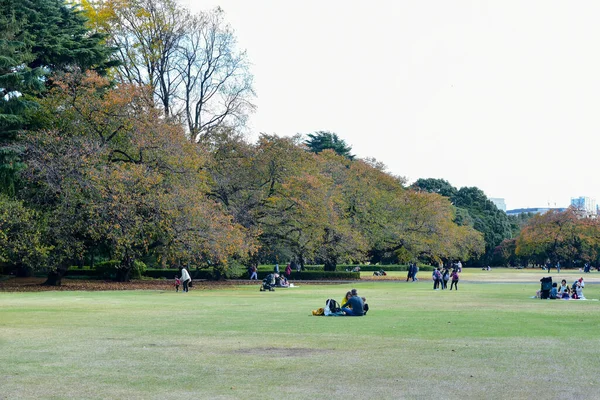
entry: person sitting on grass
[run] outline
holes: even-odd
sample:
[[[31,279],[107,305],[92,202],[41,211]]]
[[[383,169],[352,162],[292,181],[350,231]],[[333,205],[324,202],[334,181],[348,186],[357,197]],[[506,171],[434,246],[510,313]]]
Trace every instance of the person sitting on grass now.
[[[366,299],[365,297],[361,297],[361,298],[363,301],[363,315],[366,315],[369,309],[369,307],[367,303],[366,304]]]
[[[348,304],[349,299],[352,297],[352,292],[350,291],[348,291],[345,296],[340,303],[341,304],[341,308],[346,307]]]
[[[582,278],[574,283],[574,287],[572,291],[572,298],[575,299],[580,299],[585,300],[585,296],[584,296],[582,291],[583,289]]]
[[[569,287],[565,279],[564,278],[561,282],[561,285],[559,289],[558,287],[558,292],[561,296],[566,292],[568,295],[569,291]]]
[[[558,293],[557,287],[557,283],[555,281],[552,285],[552,286],[549,297],[551,299],[557,299]]]
[[[346,316],[364,316],[364,303],[362,299],[357,295],[353,295],[346,304],[346,307],[342,307],[342,310]]]

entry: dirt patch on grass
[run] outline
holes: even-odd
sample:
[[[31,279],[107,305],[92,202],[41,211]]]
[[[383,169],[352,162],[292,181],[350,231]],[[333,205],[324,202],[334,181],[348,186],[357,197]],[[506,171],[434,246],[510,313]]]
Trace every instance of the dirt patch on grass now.
[[[311,355],[317,353],[321,354],[331,352],[331,350],[316,349],[306,348],[286,348],[264,347],[255,348],[243,349],[236,350],[233,352],[237,354],[254,355],[264,355],[272,357],[279,357],[283,358],[290,357],[306,357]]]

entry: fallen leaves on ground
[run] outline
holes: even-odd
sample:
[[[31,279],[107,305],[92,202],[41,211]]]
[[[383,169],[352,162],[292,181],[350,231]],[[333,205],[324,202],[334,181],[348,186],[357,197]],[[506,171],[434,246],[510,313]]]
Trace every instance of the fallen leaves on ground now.
[[[160,280],[133,280],[129,282],[119,282],[96,280],[89,280],[71,279],[63,278],[61,286],[44,286],[45,278],[10,278],[0,282],[0,292],[28,292],[51,291],[101,291],[124,290],[152,290],[175,291],[172,281]],[[245,281],[194,281],[193,287],[189,290],[203,290],[236,285],[251,284],[259,286],[261,283]]]

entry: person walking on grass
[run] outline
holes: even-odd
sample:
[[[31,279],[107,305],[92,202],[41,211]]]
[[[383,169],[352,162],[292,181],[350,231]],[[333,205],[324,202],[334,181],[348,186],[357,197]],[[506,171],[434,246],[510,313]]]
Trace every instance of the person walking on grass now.
[[[256,265],[252,265],[250,269],[251,269],[251,273],[250,280],[257,280],[257,269]]]
[[[451,278],[451,285],[450,290],[452,290],[452,287],[455,287],[455,290],[458,290],[458,286],[459,276],[457,271],[456,269],[452,271]]]
[[[440,271],[439,267],[435,269],[434,269],[432,274],[432,278],[434,283],[433,288],[435,290],[439,290],[439,288],[442,276]]]
[[[181,286],[181,281],[179,277],[177,276],[176,275],[174,285],[177,293],[179,290],[180,284]]]
[[[408,270],[406,281],[408,282],[410,278],[411,280],[413,277],[413,268],[412,263],[409,263],[407,272]]]
[[[442,290],[448,289],[447,284],[450,277],[450,273],[448,269],[449,268],[445,268],[443,272],[442,283]]]
[[[180,273],[181,271],[181,280],[183,284],[183,292],[188,292],[189,290],[188,288],[191,281],[191,277],[190,277],[189,273],[185,267],[182,267]]]

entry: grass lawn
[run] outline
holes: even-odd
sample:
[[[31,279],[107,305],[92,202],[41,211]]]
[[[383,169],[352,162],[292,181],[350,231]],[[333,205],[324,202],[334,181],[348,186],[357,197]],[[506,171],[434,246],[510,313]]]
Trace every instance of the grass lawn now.
[[[207,289],[198,287],[186,294],[157,290],[140,291],[0,293],[0,399],[351,399],[515,399],[550,398],[589,399],[600,398],[600,337],[600,301],[531,300],[539,286],[540,271],[465,272],[458,291],[431,291],[430,273],[423,272],[419,283],[382,281],[362,282],[350,285],[312,285],[305,283],[296,288],[259,293],[257,285]],[[311,310],[322,306],[329,296],[340,300],[352,286],[368,299],[371,310],[365,318],[310,316]],[[587,274],[584,293],[589,300],[600,298],[600,274]]]

